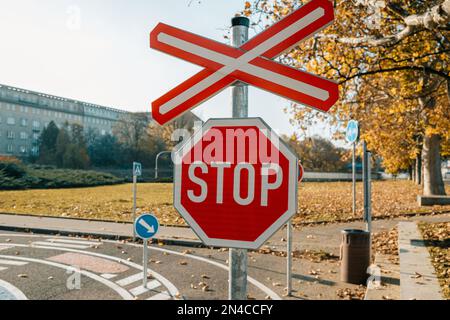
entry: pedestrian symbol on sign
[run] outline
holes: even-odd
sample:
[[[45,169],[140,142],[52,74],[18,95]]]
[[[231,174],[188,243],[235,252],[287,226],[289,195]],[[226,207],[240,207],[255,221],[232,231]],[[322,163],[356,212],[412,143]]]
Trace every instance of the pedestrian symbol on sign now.
[[[143,176],[142,175],[142,167],[141,163],[134,162],[133,165],[133,175],[137,177]]]

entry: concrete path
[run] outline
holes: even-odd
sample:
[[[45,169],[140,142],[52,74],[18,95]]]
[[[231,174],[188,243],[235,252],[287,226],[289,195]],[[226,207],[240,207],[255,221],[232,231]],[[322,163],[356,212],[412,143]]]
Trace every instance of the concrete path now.
[[[89,235],[98,236],[103,238],[124,239],[128,239],[132,237],[133,227],[131,223],[123,223],[85,220],[62,218],[42,217],[23,215],[18,215],[0,214],[0,230],[11,231],[30,231],[38,233],[57,233],[63,235]],[[161,226],[158,236],[160,240],[175,240],[180,244],[183,242],[196,245],[200,244],[200,242],[195,234],[190,228],[170,227],[165,227]]]
[[[442,300],[443,298],[435,270],[431,263],[431,259],[427,248],[424,243],[422,236],[415,222],[399,222],[399,244],[400,266],[400,284],[401,282],[400,297],[403,300]]]
[[[11,231],[31,231],[36,233],[68,235],[89,235],[96,236],[108,239],[130,239],[133,231],[131,223],[122,223],[74,219],[51,217],[41,217],[26,215],[22,215],[0,214],[0,230]],[[306,226],[295,229],[293,233],[293,250],[300,250],[309,249],[314,250],[321,250],[338,255],[341,238],[341,230],[352,228],[365,228],[365,224],[361,222],[352,222],[348,223],[342,223],[322,225]],[[190,228],[186,227],[166,227],[162,226],[158,235],[158,240],[162,241],[168,244],[196,246],[201,244],[200,240]],[[441,215],[414,217],[407,219],[379,220],[373,222],[373,231],[378,232],[387,231],[396,226],[399,221],[413,221],[417,220],[435,222],[450,221],[450,214]],[[272,237],[266,244],[274,250],[281,251],[286,251],[286,231],[284,227]]]

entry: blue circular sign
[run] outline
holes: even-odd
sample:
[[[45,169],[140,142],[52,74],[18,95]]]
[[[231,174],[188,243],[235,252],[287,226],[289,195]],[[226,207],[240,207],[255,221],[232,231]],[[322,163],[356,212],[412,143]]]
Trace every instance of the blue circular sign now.
[[[157,233],[159,228],[159,223],[157,219],[154,215],[150,214],[144,214],[137,218],[135,222],[135,229],[136,233],[139,237],[140,238],[145,240],[153,238]]]
[[[346,134],[346,141],[350,143],[355,143],[359,138],[359,124],[357,121],[353,120],[351,120],[348,124]]]

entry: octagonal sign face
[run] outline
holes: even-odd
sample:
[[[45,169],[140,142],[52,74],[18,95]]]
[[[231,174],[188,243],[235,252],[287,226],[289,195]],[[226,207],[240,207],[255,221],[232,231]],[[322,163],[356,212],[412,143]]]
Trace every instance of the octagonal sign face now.
[[[209,246],[249,249],[256,249],[260,247],[297,212],[298,159],[295,155],[261,118],[251,118],[249,119],[216,119],[208,121],[204,126],[174,152],[175,172],[174,195],[174,206],[204,243]]]

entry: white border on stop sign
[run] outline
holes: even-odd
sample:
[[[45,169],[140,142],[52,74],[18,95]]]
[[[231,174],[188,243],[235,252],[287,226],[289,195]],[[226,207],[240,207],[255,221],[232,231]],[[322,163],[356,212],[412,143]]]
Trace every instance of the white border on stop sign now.
[[[289,221],[298,212],[298,160],[296,155],[288,146],[270,127],[262,118],[226,118],[224,119],[211,119],[206,122],[201,130],[196,131],[191,138],[179,144],[174,151],[175,164],[174,169],[174,207],[186,221],[202,242],[207,246],[233,248],[246,249],[254,250],[258,249]],[[272,138],[279,139],[279,149],[289,161],[289,171],[293,173],[289,177],[289,183],[288,210],[284,213],[263,233],[254,241],[241,241],[211,238],[210,239],[188,212],[181,203],[181,164],[180,160],[201,140],[208,130],[214,127],[227,127],[230,126],[253,126],[257,127],[261,130],[267,130],[271,137],[265,136],[272,142]]]

